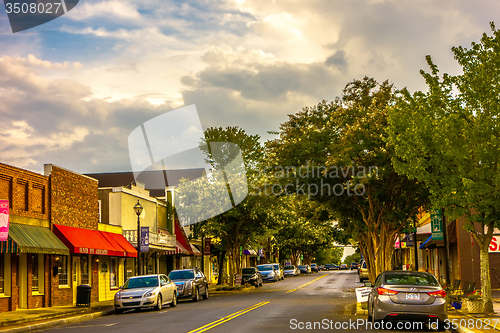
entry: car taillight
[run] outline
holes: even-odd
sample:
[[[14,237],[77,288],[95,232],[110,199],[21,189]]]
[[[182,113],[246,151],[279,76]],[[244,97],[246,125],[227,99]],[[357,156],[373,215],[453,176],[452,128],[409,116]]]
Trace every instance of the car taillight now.
[[[444,298],[446,295],[446,291],[442,289],[437,291],[431,292],[426,293],[430,296],[436,297],[439,298]]]
[[[392,290],[380,287],[376,289],[379,295],[395,295],[400,292],[398,291]]]

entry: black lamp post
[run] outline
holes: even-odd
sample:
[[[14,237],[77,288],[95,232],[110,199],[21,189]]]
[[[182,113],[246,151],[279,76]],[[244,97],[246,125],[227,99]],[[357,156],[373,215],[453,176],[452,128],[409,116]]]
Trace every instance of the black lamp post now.
[[[143,210],[143,208],[140,204],[138,199],[137,204],[133,207],[135,212],[137,216],[137,275],[142,275],[141,272],[140,253],[141,233],[140,220],[140,216]]]

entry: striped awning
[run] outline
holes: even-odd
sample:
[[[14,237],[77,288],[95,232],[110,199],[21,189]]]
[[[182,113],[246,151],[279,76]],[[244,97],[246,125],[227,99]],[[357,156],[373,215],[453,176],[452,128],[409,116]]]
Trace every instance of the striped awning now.
[[[69,249],[54,235],[50,229],[42,227],[19,224],[13,223],[9,223],[9,237],[7,241],[0,242],[0,253],[37,253],[50,254],[69,255]]]
[[[167,255],[172,255],[181,254],[190,255],[191,253],[181,244],[177,241],[175,250],[169,250],[165,251]]]

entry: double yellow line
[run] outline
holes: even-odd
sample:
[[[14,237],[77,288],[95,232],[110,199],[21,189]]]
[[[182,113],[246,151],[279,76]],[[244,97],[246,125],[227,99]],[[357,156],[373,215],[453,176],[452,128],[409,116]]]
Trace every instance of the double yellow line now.
[[[222,318],[218,320],[191,331],[187,333],[200,333],[206,331],[226,322],[239,316],[246,313],[265,305],[269,303],[269,301],[264,301],[266,302],[261,302],[256,304],[252,306],[237,312]]]
[[[326,274],[324,275],[323,275],[302,285],[297,287],[298,288],[291,289],[286,292],[287,293],[291,293],[297,290],[298,289],[305,287],[314,282],[328,275]]]

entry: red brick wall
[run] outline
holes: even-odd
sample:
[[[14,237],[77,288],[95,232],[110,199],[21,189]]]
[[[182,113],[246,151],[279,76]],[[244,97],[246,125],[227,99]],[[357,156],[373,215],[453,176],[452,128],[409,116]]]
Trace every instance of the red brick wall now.
[[[50,177],[51,219],[51,223],[69,226],[97,230],[98,228],[98,184],[97,180],[72,172],[56,166],[52,166]]]
[[[51,256],[50,267],[51,265],[50,274],[50,289],[51,287],[50,298],[51,300],[49,306],[54,306],[71,305],[73,301],[73,291],[71,287],[71,270],[70,258],[68,255],[68,281],[70,288],[66,287],[60,288],[59,285],[59,275],[52,274],[52,268],[59,265],[59,262],[55,260],[55,256]]]
[[[48,190],[49,178],[45,176],[26,170],[0,163],[0,199],[8,199],[10,202],[10,214],[13,215],[47,220],[49,219],[48,204]]]

